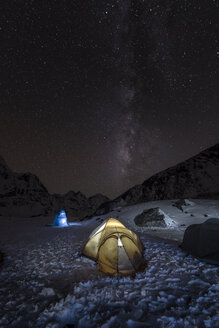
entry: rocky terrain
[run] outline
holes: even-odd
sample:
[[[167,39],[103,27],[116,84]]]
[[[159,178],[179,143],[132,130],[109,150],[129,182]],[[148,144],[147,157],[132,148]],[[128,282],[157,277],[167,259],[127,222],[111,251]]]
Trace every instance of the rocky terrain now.
[[[52,203],[51,196],[43,185],[38,178],[38,177],[30,173],[16,173],[11,170],[7,165],[3,158],[0,156],[0,215],[5,216],[9,216],[26,217],[31,216],[46,215],[50,212],[52,207]]]
[[[91,214],[104,202],[109,200],[107,197],[100,194],[95,195],[88,198],[80,192],[75,192],[71,191],[63,195],[56,194],[51,196],[45,187],[36,175],[29,173],[17,173],[12,171],[7,165],[4,159],[0,156],[0,216],[31,217],[44,215],[53,215],[53,212],[58,209],[65,209],[68,216],[79,219]]]
[[[172,167],[158,173],[143,182],[141,185],[137,185],[127,191],[112,201],[106,203],[101,205],[95,214],[100,215],[109,212],[118,207],[135,204],[147,201],[151,201],[168,199],[191,198],[219,199],[219,143],[214,146],[203,151],[197,155]]]
[[[88,198],[83,194],[80,192],[69,191],[69,192],[63,195],[56,194],[52,196],[53,202],[53,208],[56,209],[66,209],[67,216],[70,217],[76,218],[78,217],[83,218],[92,214],[101,204],[106,202],[110,200],[105,196],[101,194],[97,194]]]

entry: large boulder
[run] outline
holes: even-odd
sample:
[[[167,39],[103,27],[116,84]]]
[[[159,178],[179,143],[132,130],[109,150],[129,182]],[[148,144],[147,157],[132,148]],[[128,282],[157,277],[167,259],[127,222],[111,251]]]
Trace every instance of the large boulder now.
[[[152,208],[145,210],[134,218],[135,223],[137,226],[148,227],[155,227],[166,228],[167,226],[165,219],[165,215],[161,212],[160,208],[156,207],[158,208]]]
[[[183,212],[184,211],[183,206],[191,206],[195,204],[191,201],[187,199],[179,199],[177,200],[171,205],[177,208]]]
[[[213,218],[208,220],[201,224],[194,224],[189,226],[185,231],[182,244],[181,246],[183,250],[184,250],[199,258],[203,259],[210,263],[219,264],[219,219]]]

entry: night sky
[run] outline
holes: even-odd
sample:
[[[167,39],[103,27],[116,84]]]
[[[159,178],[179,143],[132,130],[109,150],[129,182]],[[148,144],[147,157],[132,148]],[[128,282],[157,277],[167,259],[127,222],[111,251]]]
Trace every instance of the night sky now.
[[[89,196],[98,192],[114,197],[136,184],[141,183],[153,174],[190,157],[219,141],[219,117],[218,66],[219,52],[217,39],[218,31],[217,19],[218,1],[208,0],[114,0],[110,1],[100,0],[43,0],[7,0],[0,3],[0,153],[12,169],[21,172],[31,172],[36,174],[51,193],[64,193],[70,190],[80,191]]]

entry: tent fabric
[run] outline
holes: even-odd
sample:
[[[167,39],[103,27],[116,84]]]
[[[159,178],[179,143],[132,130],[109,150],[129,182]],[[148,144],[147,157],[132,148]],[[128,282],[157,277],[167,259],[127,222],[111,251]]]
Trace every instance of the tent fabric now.
[[[132,274],[144,268],[146,263],[142,256],[143,249],[143,245],[139,238],[135,233],[128,229],[119,221],[113,218],[109,218],[100,225],[91,233],[83,251],[84,255],[97,261],[99,270],[112,275],[117,274]]]
[[[54,217],[53,226],[57,226],[62,227],[68,226],[68,222],[65,210],[61,210],[56,212]]]
[[[186,230],[184,234],[183,241],[181,246],[183,250],[190,252],[193,255],[210,263],[219,264],[219,219],[209,219],[201,224],[194,224],[189,226]]]

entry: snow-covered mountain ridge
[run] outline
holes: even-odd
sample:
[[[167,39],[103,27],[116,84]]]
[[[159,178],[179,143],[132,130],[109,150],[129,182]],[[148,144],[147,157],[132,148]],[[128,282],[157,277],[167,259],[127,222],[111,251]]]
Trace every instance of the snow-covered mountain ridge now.
[[[36,216],[42,214],[47,215],[51,209],[52,205],[52,201],[51,197],[46,189],[40,181],[36,175],[29,173],[16,173],[11,170],[7,165],[3,158],[0,156],[0,215],[7,216]]]
[[[71,217],[83,217],[92,213],[104,202],[109,200],[107,197],[100,194],[97,194],[88,198],[80,192],[75,192],[71,191],[63,195],[50,195],[45,187],[36,175],[29,173],[17,173],[12,171],[7,165],[4,159],[0,155],[0,215],[5,216],[30,217],[42,215],[51,215],[54,210],[65,208],[67,213]]]
[[[154,175],[139,185],[133,187],[112,201],[102,204],[95,214],[103,214],[108,212],[119,206],[131,205],[148,201],[183,198],[219,199],[219,142],[215,145],[205,150],[193,157],[174,166],[160,172]]]

